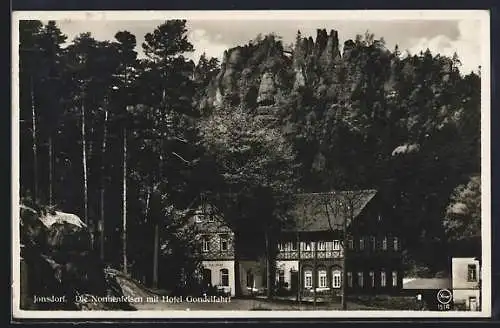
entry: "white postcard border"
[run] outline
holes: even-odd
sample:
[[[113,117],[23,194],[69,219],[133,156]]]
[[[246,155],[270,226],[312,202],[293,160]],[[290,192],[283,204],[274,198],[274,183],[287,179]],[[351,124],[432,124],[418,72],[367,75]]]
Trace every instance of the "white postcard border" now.
[[[216,319],[247,318],[314,318],[318,319],[333,318],[481,318],[491,317],[491,179],[490,136],[490,27],[489,12],[485,10],[352,10],[330,11],[326,10],[296,11],[145,11],[14,11],[12,19],[12,146],[12,175],[11,179],[12,193],[12,232],[13,236],[12,259],[12,314],[14,319],[121,319],[160,318],[191,319],[212,318]],[[29,311],[20,309],[20,295],[19,210],[19,110],[19,90],[18,86],[19,60],[18,56],[19,38],[19,21],[28,19],[47,20],[120,20],[124,21],[177,19],[198,20],[304,20],[331,20],[333,16],[337,20],[377,21],[400,20],[443,20],[476,19],[481,21],[481,56],[482,60],[481,73],[481,151],[482,161],[481,165],[482,213],[482,295],[480,312],[398,311],[385,310],[381,311],[220,311],[213,310],[209,311],[81,311]]]

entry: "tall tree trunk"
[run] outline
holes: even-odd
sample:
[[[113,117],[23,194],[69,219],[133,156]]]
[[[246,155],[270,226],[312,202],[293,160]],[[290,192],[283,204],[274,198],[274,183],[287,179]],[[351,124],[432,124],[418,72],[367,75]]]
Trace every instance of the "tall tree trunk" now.
[[[53,169],[54,171],[53,164],[53,137],[49,135],[48,143],[49,163],[49,205],[53,205],[54,201],[53,190]]]
[[[317,264],[317,241],[313,242],[313,275],[312,279],[313,287],[313,308],[316,309],[317,297],[317,291],[316,291],[318,283]]]
[[[265,234],[265,238],[266,258],[266,267],[267,287],[267,298],[271,300],[273,295],[272,290],[273,286],[272,281],[271,259],[270,251],[269,238],[269,234],[266,228]]]
[[[146,224],[148,220],[148,218],[150,204],[151,190],[148,186],[148,189],[146,199],[146,205],[144,221]]]
[[[154,241],[153,250],[153,280],[152,278],[153,287],[156,288],[158,287],[159,255],[159,227],[158,216],[156,214],[154,224],[154,238],[153,243]],[[163,148],[164,144],[163,143],[163,139],[160,139],[160,149],[158,179],[158,186],[160,187],[163,176]],[[163,96],[165,96],[165,91],[163,91]]]
[[[301,247],[300,236],[298,232],[297,231],[297,236],[298,258],[298,269],[297,267],[298,273],[298,280],[297,287],[298,285],[297,296],[297,300],[299,305],[299,309],[300,309],[302,296],[302,277],[301,258]]]
[[[342,239],[343,239],[342,243],[343,259],[342,271],[341,290],[342,295],[341,296],[341,306],[342,310],[347,310],[347,291],[348,285],[347,287],[348,282],[347,271],[347,255],[348,251],[347,224],[347,219],[345,219],[343,223],[343,235]]]
[[[84,222],[88,225],[88,193],[87,160],[86,142],[85,123],[85,107],[82,99],[81,112],[81,127],[82,149],[82,164],[83,168],[84,198]]]
[[[38,201],[38,163],[37,136],[36,110],[35,102],[34,85],[33,77],[31,75],[30,80],[30,92],[31,98],[32,120],[32,139],[33,161],[33,195],[34,201]]]
[[[150,206],[151,190],[151,189],[149,186],[147,189],[146,204],[144,220],[145,225],[148,221],[148,218]],[[142,281],[144,285],[146,282],[146,271],[142,270],[141,269],[142,275]]]
[[[158,287],[158,271],[159,251],[159,226],[158,222],[155,222],[154,227],[154,241],[153,262],[153,287],[156,288]]]
[[[123,129],[123,206],[123,220],[122,239],[123,245],[122,243],[123,250],[122,248],[123,256],[123,270],[126,275],[128,270],[127,255],[127,129],[125,126]]]
[[[100,218],[101,222],[100,241],[100,255],[102,261],[105,257],[105,212],[104,208],[105,194],[105,159],[106,149],[107,133],[108,111],[106,107],[105,109],[104,116],[103,137],[101,153],[101,177],[100,200]]]

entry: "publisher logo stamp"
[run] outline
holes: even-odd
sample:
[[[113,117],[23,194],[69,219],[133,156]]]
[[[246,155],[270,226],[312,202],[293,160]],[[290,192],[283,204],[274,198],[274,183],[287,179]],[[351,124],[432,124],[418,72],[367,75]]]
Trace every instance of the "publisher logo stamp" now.
[[[450,310],[450,304],[452,300],[452,294],[450,290],[446,289],[442,289],[437,292],[438,309],[441,310]]]

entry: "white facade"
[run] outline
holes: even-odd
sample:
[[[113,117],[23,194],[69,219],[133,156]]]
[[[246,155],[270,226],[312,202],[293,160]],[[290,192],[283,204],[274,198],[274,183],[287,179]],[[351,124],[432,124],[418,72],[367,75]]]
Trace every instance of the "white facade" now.
[[[204,274],[208,274],[205,271],[210,270],[209,277],[212,286],[216,287],[220,290],[235,297],[235,260],[204,260],[202,264],[204,271]]]
[[[262,261],[250,261],[238,261],[239,271],[239,284],[241,287],[241,291],[242,295],[250,295],[258,293],[261,290],[266,287],[265,284],[265,276],[266,274],[265,265],[263,265]]]
[[[465,304],[466,309],[470,311],[480,311],[480,273],[480,261],[474,258],[452,258],[452,280],[453,300],[455,305],[460,304]]]
[[[279,281],[280,277],[280,272],[282,273],[281,277],[286,285],[288,290],[289,289],[293,286],[291,285],[296,283],[297,282],[292,282],[292,272],[294,272],[298,273],[299,261],[297,260],[282,260],[280,261],[276,261],[276,281],[280,282]]]

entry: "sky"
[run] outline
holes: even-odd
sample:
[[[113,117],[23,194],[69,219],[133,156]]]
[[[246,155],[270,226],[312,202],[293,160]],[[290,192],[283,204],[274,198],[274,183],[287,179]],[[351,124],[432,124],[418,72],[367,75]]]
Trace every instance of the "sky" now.
[[[461,71],[466,74],[473,70],[476,71],[481,64],[481,46],[482,42],[481,21],[473,15],[450,19],[445,16],[432,19],[421,19],[418,15],[403,19],[368,19],[359,15],[348,19],[337,12],[335,15],[311,18],[305,14],[303,19],[300,15],[290,16],[290,19],[274,19],[270,16],[245,17],[245,19],[234,18],[230,15],[222,16],[218,19],[204,19],[202,15],[187,21],[188,39],[193,43],[195,51],[187,56],[196,61],[203,52],[212,57],[222,58],[224,50],[239,45],[243,45],[260,34],[264,35],[273,32],[282,37],[285,44],[294,42],[298,29],[305,36],[316,37],[316,29],[325,28],[328,32],[333,29],[338,31],[341,46],[346,40],[355,38],[356,34],[363,34],[367,31],[374,33],[376,38],[383,37],[389,50],[397,44],[402,52],[408,51],[413,54],[430,49],[432,53],[450,56],[456,51],[462,63]],[[77,19],[60,19],[55,21],[70,41],[81,32],[90,32],[97,40],[112,40],[117,31],[126,30],[136,35],[138,43],[137,51],[142,55],[141,46],[145,35],[166,20],[152,14],[153,19],[128,20],[104,18],[91,20]]]

